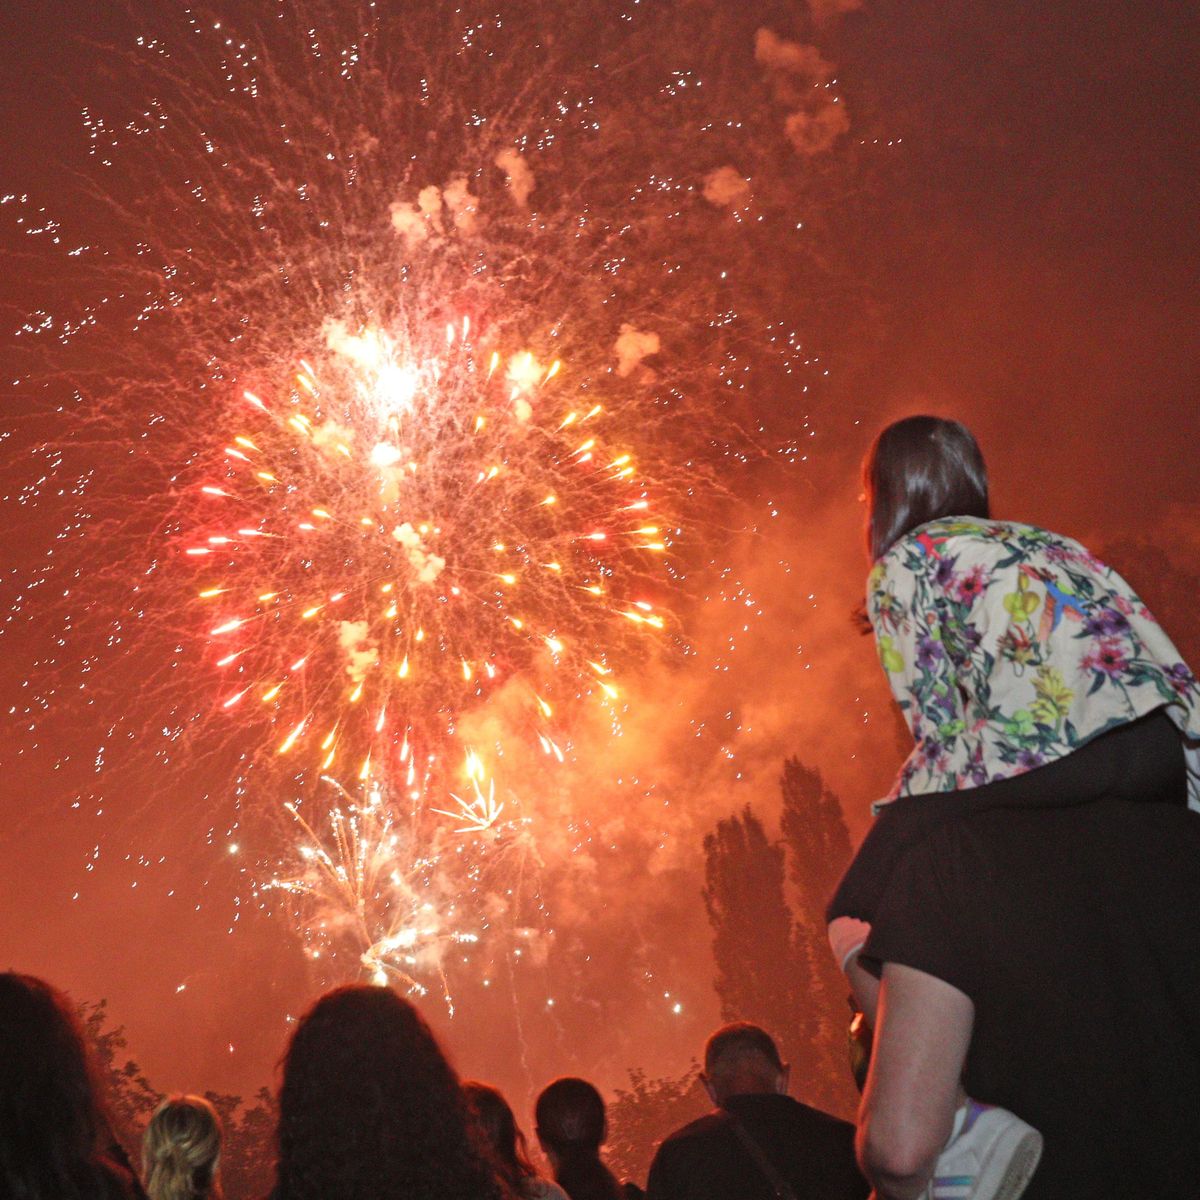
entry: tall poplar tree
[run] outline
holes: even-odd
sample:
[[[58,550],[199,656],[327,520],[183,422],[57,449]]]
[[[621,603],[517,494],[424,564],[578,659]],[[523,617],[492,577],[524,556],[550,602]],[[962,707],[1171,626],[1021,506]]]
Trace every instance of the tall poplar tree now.
[[[833,959],[826,935],[825,908],[852,857],[849,834],[838,797],[826,785],[819,769],[806,767],[797,757],[786,759],[780,782],[782,795],[781,830],[788,853],[789,874],[793,892],[797,953],[806,960],[810,981],[810,998],[823,1077],[828,1081],[827,1101],[839,1114],[853,1111],[855,1095],[847,1064],[846,1035],[850,1015],[848,982]]]
[[[762,1026],[775,1038],[786,1060],[791,1062],[795,1089],[800,1097],[817,1104],[825,1091],[816,1010],[811,1002],[814,983],[809,957],[798,943],[795,922],[785,896],[785,858],[782,846],[771,840],[749,805],[742,812],[720,821],[704,842],[706,883],[703,894],[712,931],[716,976],[714,983],[724,1020],[747,1020]]]

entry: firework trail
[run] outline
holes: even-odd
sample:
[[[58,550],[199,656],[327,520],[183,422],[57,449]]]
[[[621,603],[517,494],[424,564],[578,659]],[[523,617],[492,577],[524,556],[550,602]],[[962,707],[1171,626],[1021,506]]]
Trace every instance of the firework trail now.
[[[611,5],[433,4],[408,12],[374,4],[165,9],[112,69],[119,84],[105,105],[84,107],[92,157],[76,178],[72,230],[21,195],[5,198],[22,228],[34,302],[18,330],[18,383],[29,398],[26,437],[41,468],[20,500],[37,507],[53,483],[75,502],[55,539],[59,557],[30,566],[30,583],[11,612],[59,647],[27,713],[49,730],[73,669],[104,699],[96,751],[66,771],[84,802],[100,804],[118,767],[151,756],[163,769],[203,774],[209,841],[234,840],[264,812],[280,812],[294,852],[260,855],[252,875],[259,904],[285,896],[316,950],[346,943],[367,969],[444,982],[441,947],[504,925],[523,930],[540,901],[538,827],[582,848],[589,814],[569,782],[630,719],[630,687],[658,654],[689,652],[675,609],[693,601],[688,578],[708,563],[689,532],[719,525],[722,474],[753,453],[753,388],[775,388],[801,399],[820,369],[797,334],[798,281],[820,277],[810,230],[831,183],[830,151],[849,125],[829,65],[813,50],[766,30],[771,14],[717,3],[616,14]],[[50,580],[84,600],[24,608],[32,587]],[[57,256],[53,284],[35,282],[41,254]],[[741,47],[748,71],[723,70],[728,46]]]

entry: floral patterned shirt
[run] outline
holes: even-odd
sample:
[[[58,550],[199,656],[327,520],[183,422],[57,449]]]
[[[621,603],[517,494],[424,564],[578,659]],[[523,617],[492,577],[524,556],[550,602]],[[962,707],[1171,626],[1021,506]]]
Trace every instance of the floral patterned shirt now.
[[[897,542],[875,565],[868,579],[868,608],[881,661],[916,743],[887,797],[966,789],[1010,777],[1069,754],[1095,736],[1165,706],[1184,736],[1191,805],[1200,808],[1200,685],[1162,629],[1126,581],[1073,540],[1031,526],[961,517],[928,522]]]

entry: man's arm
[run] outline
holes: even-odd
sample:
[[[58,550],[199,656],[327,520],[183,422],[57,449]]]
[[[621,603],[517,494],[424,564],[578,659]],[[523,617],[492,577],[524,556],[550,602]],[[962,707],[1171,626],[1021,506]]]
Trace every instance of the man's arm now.
[[[881,1200],[918,1200],[926,1186],[951,1131],[959,1094],[959,1082],[973,1026],[974,1005],[967,995],[932,975],[895,963],[884,964],[872,1058],[859,1116],[857,1147],[860,1166]]]

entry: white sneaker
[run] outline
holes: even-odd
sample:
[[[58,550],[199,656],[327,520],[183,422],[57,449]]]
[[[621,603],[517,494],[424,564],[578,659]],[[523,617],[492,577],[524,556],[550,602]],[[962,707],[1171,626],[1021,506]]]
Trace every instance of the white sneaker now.
[[[940,1154],[926,1196],[927,1200],[1018,1200],[1029,1183],[1041,1156],[1043,1139],[1039,1132],[1007,1110],[968,1099],[963,1109],[964,1118],[959,1129]]]

